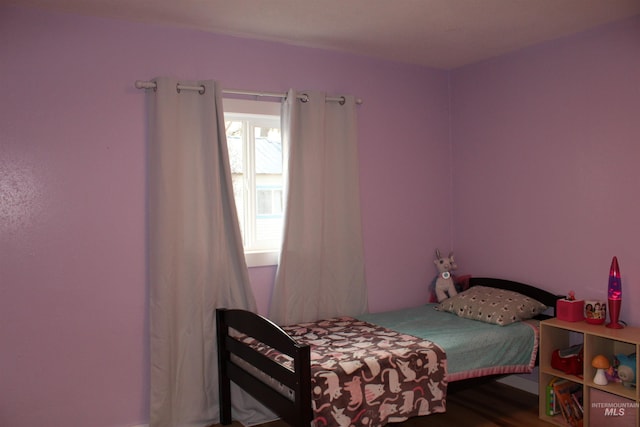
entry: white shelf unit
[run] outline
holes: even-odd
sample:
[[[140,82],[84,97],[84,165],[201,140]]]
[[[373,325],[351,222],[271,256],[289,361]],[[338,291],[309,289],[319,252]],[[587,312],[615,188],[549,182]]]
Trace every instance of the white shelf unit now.
[[[539,414],[540,418],[553,424],[563,426],[567,425],[561,415],[549,416],[546,412],[546,387],[554,377],[565,379],[579,384],[583,389],[583,406],[584,412],[583,427],[599,427],[596,423],[590,424],[591,419],[596,417],[596,411],[604,412],[604,408],[591,408],[591,390],[600,390],[629,400],[632,407],[625,407],[628,421],[630,412],[635,419],[635,426],[640,427],[639,412],[637,405],[640,400],[640,395],[637,388],[628,388],[619,383],[611,382],[603,387],[592,382],[596,369],[591,366],[591,362],[594,356],[601,354],[607,357],[611,361],[616,354],[625,354],[638,353],[640,346],[640,328],[628,327],[621,329],[610,329],[604,325],[597,325],[589,324],[583,321],[577,322],[564,321],[554,318],[540,322],[539,381]],[[583,376],[568,375],[551,367],[551,357],[554,350],[568,347],[581,341],[584,345],[583,370]],[[611,421],[611,426],[616,426],[615,414],[609,413]],[[640,373],[637,360],[636,372]]]

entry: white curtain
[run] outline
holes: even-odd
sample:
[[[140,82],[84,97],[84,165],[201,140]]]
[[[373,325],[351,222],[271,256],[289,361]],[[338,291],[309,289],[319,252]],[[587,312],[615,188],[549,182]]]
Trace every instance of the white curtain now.
[[[290,90],[282,108],[282,133],[289,150],[287,201],[283,242],[270,309],[270,318],[278,324],[289,324],[341,315],[358,315],[367,311],[367,302],[360,207],[356,115],[355,98],[346,95],[344,102],[325,101],[325,92],[305,92],[307,101],[299,100],[297,91]]]
[[[217,358],[215,339],[215,307],[255,309],[256,305],[250,287],[233,195],[221,99],[221,89],[214,81],[180,82],[190,86],[203,86],[203,92],[176,89],[178,81],[168,78],[157,78],[157,90],[148,90],[149,122],[148,195],[151,390],[150,403],[150,427],[206,426],[219,421]],[[234,389],[234,403],[241,411],[234,410],[234,416],[245,424],[272,419],[273,415],[249,398]]]

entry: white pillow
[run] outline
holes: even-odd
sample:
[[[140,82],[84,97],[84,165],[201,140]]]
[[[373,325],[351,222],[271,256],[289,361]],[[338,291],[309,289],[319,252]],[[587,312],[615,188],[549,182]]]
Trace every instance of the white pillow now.
[[[474,286],[465,291],[443,301],[436,308],[437,310],[450,312],[461,317],[504,326],[519,321],[529,319],[543,312],[547,309],[545,305],[534,299],[513,291],[481,286]]]

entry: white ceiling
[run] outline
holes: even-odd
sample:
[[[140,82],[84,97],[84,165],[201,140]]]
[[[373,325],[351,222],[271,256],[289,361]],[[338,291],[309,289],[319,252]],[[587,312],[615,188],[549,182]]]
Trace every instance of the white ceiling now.
[[[185,27],[225,34],[360,54],[373,57],[446,69],[454,68],[486,59],[527,46],[578,32],[610,22],[640,14],[640,0],[4,0],[5,3],[43,8],[82,14]]]

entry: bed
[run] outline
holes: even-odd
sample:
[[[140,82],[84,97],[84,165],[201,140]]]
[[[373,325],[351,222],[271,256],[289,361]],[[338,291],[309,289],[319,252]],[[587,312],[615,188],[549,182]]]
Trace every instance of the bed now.
[[[362,315],[357,318],[341,317],[280,327],[264,317],[248,311],[216,309],[220,402],[220,420],[223,425],[231,424],[231,380],[293,426],[328,426],[359,425],[380,426],[390,422],[401,422],[411,417],[445,412],[447,387],[450,382],[461,383],[483,377],[528,372],[534,367],[537,353],[538,335],[536,322],[541,318],[554,316],[558,296],[532,286],[507,280],[488,278],[470,278],[468,292],[503,292],[497,290],[512,290],[549,308],[544,313],[537,311],[531,320],[501,323],[503,319],[492,318],[490,323],[469,316],[469,297],[466,292],[460,300],[452,298],[450,306],[428,304],[404,310]],[[454,307],[453,300],[462,304]]]

